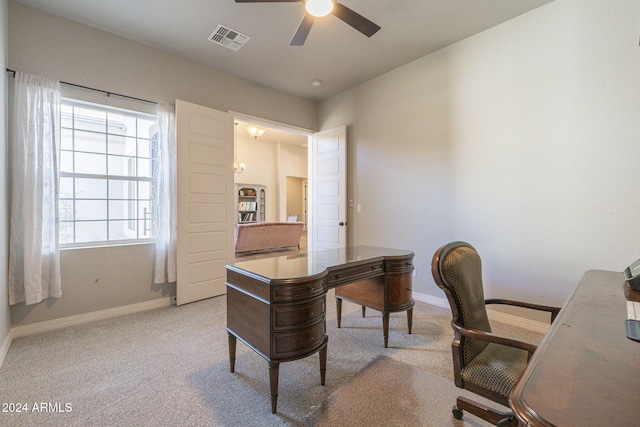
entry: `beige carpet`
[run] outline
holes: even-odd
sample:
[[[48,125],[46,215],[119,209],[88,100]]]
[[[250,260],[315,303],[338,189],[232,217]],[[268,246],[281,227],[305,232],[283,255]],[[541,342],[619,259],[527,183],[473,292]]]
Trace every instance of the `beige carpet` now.
[[[435,426],[485,426],[471,416],[463,421],[453,420],[450,411],[456,396],[465,392],[454,387],[452,379],[450,310],[416,302],[412,335],[406,333],[406,313],[393,313],[390,320],[389,349],[383,346],[381,313],[369,310],[363,319],[358,305],[345,303],[341,329],[337,329],[334,299],[331,292],[327,299],[327,332],[329,336],[326,386],[320,386],[317,356],[281,364],[278,413],[270,414],[268,366],[265,360],[239,342],[235,374],[229,372],[226,320],[226,300],[224,296],[178,307],[168,307],[16,339],[11,346],[0,372],[0,395],[2,402],[26,403],[30,410],[20,413],[0,413],[0,426],[101,426],[243,426]],[[72,406],[70,411],[34,412],[33,405],[41,402]],[[526,339],[531,338],[531,333],[500,324],[501,329]]]
[[[318,412],[317,426],[369,427],[378,426],[435,426],[490,425],[469,417],[466,423],[452,419],[450,411],[456,396],[461,394],[496,407],[492,403],[456,388],[453,382],[416,368],[409,364],[384,356],[379,356],[328,398],[326,402]]]

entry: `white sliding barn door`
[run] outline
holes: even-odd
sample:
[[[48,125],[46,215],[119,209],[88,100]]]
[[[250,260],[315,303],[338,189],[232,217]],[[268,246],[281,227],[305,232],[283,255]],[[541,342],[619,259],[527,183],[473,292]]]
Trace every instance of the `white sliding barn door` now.
[[[347,243],[346,232],[347,211],[346,176],[346,125],[337,128],[312,134],[311,155],[311,231],[309,242],[312,250],[332,249],[345,247]]]
[[[176,106],[177,149],[177,214],[177,306],[226,293],[226,264],[233,261],[233,217],[234,205],[233,190],[233,121],[228,113],[214,110],[177,99]]]

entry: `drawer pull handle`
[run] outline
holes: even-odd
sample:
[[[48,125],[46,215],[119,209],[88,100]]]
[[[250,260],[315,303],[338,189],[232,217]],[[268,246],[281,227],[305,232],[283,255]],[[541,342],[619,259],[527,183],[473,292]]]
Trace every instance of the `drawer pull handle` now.
[[[309,341],[314,341],[314,337],[309,337]]]
[[[312,317],[314,314],[314,312],[312,311],[310,312],[309,313],[309,317]]]

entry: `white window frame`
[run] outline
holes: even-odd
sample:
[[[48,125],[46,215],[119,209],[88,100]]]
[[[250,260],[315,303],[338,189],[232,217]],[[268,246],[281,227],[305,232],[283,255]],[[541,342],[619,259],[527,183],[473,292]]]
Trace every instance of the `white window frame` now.
[[[107,193],[104,198],[90,199],[85,199],[77,197],[75,186],[70,197],[60,193],[59,213],[61,236],[64,224],[70,224],[73,229],[72,233],[74,242],[60,243],[60,249],[73,248],[126,245],[156,242],[152,234],[152,218],[145,215],[153,213],[152,198],[154,186],[156,181],[154,163],[155,143],[157,139],[157,119],[155,115],[67,98],[62,98],[63,107],[69,106],[94,109],[140,119],[156,122],[155,135],[150,130],[149,139],[149,157],[144,157],[137,152],[138,140],[146,140],[146,138],[141,138],[137,131],[135,136],[136,144],[135,148],[122,155],[124,162],[123,169],[128,170],[132,158],[137,163],[139,159],[149,160],[150,176],[142,176],[123,174],[109,174],[109,137],[120,136],[109,132],[108,125],[105,121],[104,132],[95,131],[96,134],[105,135],[107,147],[104,154],[107,172],[103,174],[83,173],[64,171],[60,168],[60,179],[72,178],[105,180]],[[77,219],[77,213],[75,208],[77,200],[104,200],[107,211],[105,215],[106,219],[99,221],[106,222],[107,226],[106,236],[107,240],[76,241],[76,223],[91,221]],[[126,207],[122,209],[128,213],[132,212],[131,202],[135,205],[133,211],[140,212],[140,202],[148,203],[149,209],[145,210],[144,217],[131,218],[128,214],[126,218],[112,217],[109,211],[110,201],[124,202]],[[109,240],[109,225],[117,221],[124,224],[123,234],[133,236],[130,238]],[[121,198],[110,197],[109,181],[128,181],[124,194]],[[140,198],[140,192],[136,191],[136,197],[130,197],[129,191],[132,183],[139,189],[139,183],[150,182],[148,199]],[[72,220],[65,219],[61,210],[65,202],[70,203]],[[64,152],[69,153],[83,152],[74,147],[70,150],[61,148],[61,159]],[[71,128],[64,125],[65,121],[61,119],[63,131],[76,128],[74,120]],[[130,228],[132,221],[138,224],[142,222],[142,226]],[[61,147],[66,146],[61,140]]]

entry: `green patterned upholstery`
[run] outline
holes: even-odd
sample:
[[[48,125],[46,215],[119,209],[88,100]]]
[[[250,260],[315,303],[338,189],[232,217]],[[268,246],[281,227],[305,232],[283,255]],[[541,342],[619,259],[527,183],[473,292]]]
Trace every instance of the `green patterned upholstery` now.
[[[459,242],[459,245],[453,244],[449,250],[443,252],[439,270],[445,288],[453,295],[452,309],[455,321],[466,329],[488,332],[492,332],[487,313],[483,288],[481,259],[475,249],[469,245]],[[507,398],[526,367],[528,359],[527,352],[520,349],[461,336],[460,346],[462,355],[460,376],[464,382],[472,383],[478,386],[496,393]]]
[[[527,365],[527,355],[526,351],[506,346],[493,343],[489,343],[482,352],[467,364],[461,371],[461,375],[464,380],[495,392],[505,397],[508,397]]]
[[[463,246],[451,250],[441,264],[441,273],[458,303],[460,318],[456,321],[467,328],[488,332],[492,332],[485,307],[482,279],[482,271],[480,258],[476,251],[469,247]],[[463,348],[464,364],[468,363],[487,347],[487,342],[467,338]]]

